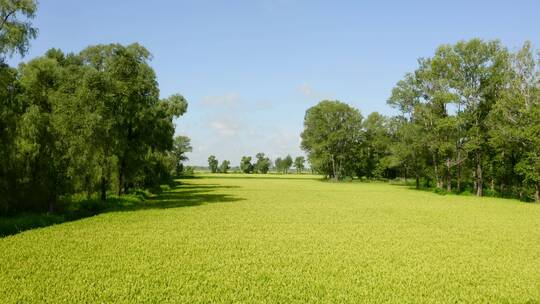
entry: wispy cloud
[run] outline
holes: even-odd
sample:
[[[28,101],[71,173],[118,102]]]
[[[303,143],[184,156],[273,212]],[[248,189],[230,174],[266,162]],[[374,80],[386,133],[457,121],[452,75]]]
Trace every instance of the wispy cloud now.
[[[231,137],[237,135],[240,129],[240,124],[237,122],[231,119],[227,118],[219,118],[211,121],[210,120],[209,126],[216,132],[220,135],[222,136]]]
[[[238,105],[241,101],[240,95],[238,93],[234,92],[231,92],[220,95],[206,96],[202,98],[201,103],[202,104],[206,106],[218,106],[233,107]]]
[[[318,101],[326,99],[332,99],[332,94],[325,93],[314,89],[311,85],[306,82],[303,82],[297,89],[298,91],[311,100],[316,100]]]

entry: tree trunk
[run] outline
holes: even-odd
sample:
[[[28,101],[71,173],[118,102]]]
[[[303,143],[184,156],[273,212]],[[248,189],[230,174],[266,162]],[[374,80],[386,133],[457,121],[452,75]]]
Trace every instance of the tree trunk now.
[[[433,158],[434,171],[436,182],[436,184],[437,188],[441,188],[443,187],[443,183],[439,173],[438,162],[437,158],[435,154],[433,154]]]
[[[416,174],[415,179],[416,185],[416,189],[419,189],[420,187],[420,179],[418,174]]]
[[[331,158],[332,162],[332,170],[333,178],[335,181],[336,177],[336,169],[335,162],[333,154]]]
[[[118,195],[120,196],[124,194],[125,175],[125,163],[124,159],[122,159],[119,167],[118,180]]]
[[[473,171],[472,169],[473,179],[473,190],[475,194],[477,191],[477,172],[475,168]]]
[[[456,188],[457,192],[460,193],[461,191],[461,150],[459,144],[456,144],[457,155],[456,164],[457,165],[456,172],[456,183],[457,181]]]
[[[452,191],[452,184],[451,167],[451,160],[448,158],[446,162],[446,174],[447,182],[446,180],[447,186],[447,191],[450,192]]]
[[[457,178],[457,183],[456,188],[457,186],[457,192],[460,193],[461,191],[461,165],[459,162],[457,165],[457,173],[456,180]]]
[[[101,193],[100,195],[101,201],[105,202],[107,198],[106,189],[107,191],[107,180],[103,177],[101,178],[100,193]]]
[[[56,194],[52,193],[50,196],[49,200],[48,213],[53,213],[55,211],[56,199],[57,199]]]
[[[476,176],[477,180],[477,193],[476,191],[477,196],[483,196],[483,172],[481,162],[480,160],[477,160],[477,166],[476,170],[477,172]]]
[[[535,184],[535,188],[534,199],[536,203],[540,202],[540,188],[539,184]]]

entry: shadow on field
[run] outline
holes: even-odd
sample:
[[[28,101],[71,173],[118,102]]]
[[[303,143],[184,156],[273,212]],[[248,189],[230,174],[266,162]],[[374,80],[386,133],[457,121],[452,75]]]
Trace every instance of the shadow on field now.
[[[200,206],[201,205],[215,203],[229,203],[244,200],[243,198],[237,197],[232,195],[221,193],[220,190],[239,188],[238,186],[225,186],[217,184],[192,184],[183,182],[176,182],[171,189],[149,197],[145,199],[135,200],[127,196],[117,197],[111,197],[98,208],[91,210],[77,210],[56,214],[26,214],[10,217],[4,217],[0,218],[0,238],[17,234],[24,231],[74,221],[103,213],[172,208]]]
[[[226,203],[240,201],[245,199],[227,194],[219,193],[219,190],[235,188],[240,188],[237,186],[225,186],[217,184],[200,184],[178,183],[175,187],[170,190],[163,192],[144,201],[127,206],[119,206],[119,208],[114,208],[108,211],[129,211],[149,209],[161,209],[196,206],[213,203]]]

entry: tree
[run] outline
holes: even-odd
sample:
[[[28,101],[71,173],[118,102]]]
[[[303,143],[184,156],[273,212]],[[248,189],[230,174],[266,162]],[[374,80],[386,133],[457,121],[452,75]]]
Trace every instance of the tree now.
[[[391,144],[391,140],[388,129],[388,119],[377,112],[373,112],[362,122],[363,136],[364,142],[361,148],[360,154],[361,163],[358,169],[357,175],[360,177],[364,176],[368,178],[377,177],[390,177],[384,174],[389,169],[383,159],[389,156],[389,148]]]
[[[243,156],[240,163],[240,170],[244,173],[252,173],[254,168],[254,167],[251,163],[252,158],[249,156]]]
[[[79,53],[84,63],[97,71],[107,82],[107,91],[102,92],[100,100],[105,129],[104,133],[109,139],[104,147],[104,154],[107,158],[112,156],[116,167],[117,191],[119,195],[123,194],[129,187],[139,182],[144,182],[144,171],[149,157],[155,159],[151,154],[156,153],[161,153],[172,148],[174,131],[173,119],[184,114],[187,109],[187,103],[181,95],[176,94],[166,99],[160,100],[155,73],[148,63],[151,56],[150,52],[139,44],[124,46],[117,44],[91,46]]]
[[[404,80],[398,82],[388,103],[400,110],[407,123],[416,126],[412,127],[401,124],[407,136],[401,139],[414,143],[422,154],[424,164],[432,173],[423,176],[435,179],[437,187],[442,188],[445,182],[448,192],[452,190],[453,175],[455,177],[458,192],[461,191],[463,172],[462,168],[466,161],[474,165],[472,172],[475,192],[479,196],[483,195],[486,175],[491,175],[492,186],[494,182],[495,174],[494,156],[489,145],[489,127],[486,119],[494,106],[501,97],[508,85],[507,79],[510,71],[507,50],[497,41],[484,42],[478,39],[462,41],[454,45],[444,45],[438,48],[433,57],[419,60],[419,68],[413,73],[406,75]],[[417,161],[422,162],[421,158],[414,157]],[[409,153],[400,153],[401,157]],[[487,173],[485,167],[491,168]],[[419,169],[423,166],[413,166]]]
[[[508,53],[499,41],[484,42],[478,39],[467,41],[462,41],[450,47],[446,47],[445,54],[449,68],[449,77],[458,98],[458,103],[466,108],[463,113],[466,127],[463,134],[466,138],[464,149],[474,163],[474,187],[477,195],[482,197],[484,186],[484,167],[488,153],[488,131],[486,123],[486,118],[489,114],[494,104],[501,96],[509,70],[508,62]]]
[[[208,166],[211,172],[213,173],[217,173],[218,171],[218,161],[214,155],[210,155],[208,159]]]
[[[19,190],[17,186],[17,181],[20,176],[20,169],[15,158],[16,151],[15,146],[17,128],[22,112],[19,100],[21,89],[17,79],[18,73],[16,69],[11,68],[5,64],[5,59],[15,53],[25,56],[30,40],[37,36],[37,30],[29,21],[34,18],[37,10],[37,2],[32,0],[21,1],[11,0],[0,0],[0,164],[0,213],[8,212],[10,208],[22,201],[13,193]]]
[[[310,163],[320,172],[334,179],[339,180],[346,176],[353,176],[356,165],[355,155],[358,146],[361,142],[361,127],[362,117],[359,111],[342,102],[325,100],[307,110],[304,121],[304,130],[301,135],[302,140],[301,145],[302,149],[307,153]]]
[[[282,164],[282,168],[285,174],[287,174],[293,164],[292,156],[288,155],[283,159]]]
[[[297,156],[294,161],[294,165],[296,169],[297,173],[302,173],[302,172],[305,168],[305,158],[302,156]]]
[[[30,20],[34,18],[37,10],[37,1],[33,0],[0,0],[0,64],[4,62],[6,56],[10,56],[17,53],[23,56],[25,55],[28,49],[30,40],[35,38],[37,35],[37,29],[31,25]]]
[[[426,153],[427,149],[425,140],[423,140],[424,136],[421,127],[417,124],[412,123],[402,118],[398,118],[393,121],[395,125],[395,140],[391,148],[392,157],[391,166],[401,168],[403,177],[411,176],[415,178],[415,185],[418,190],[420,187],[420,178],[424,176]]]
[[[275,168],[277,172],[283,173],[283,159],[281,157],[277,157],[279,158],[276,158],[274,162],[275,164]]]
[[[266,174],[269,170],[271,163],[270,159],[267,156],[266,158],[264,153],[257,153],[256,158],[257,160],[254,166],[254,170],[257,172],[264,174]]]
[[[186,136],[177,136],[174,138],[174,142],[171,154],[173,156],[175,168],[175,173],[176,177],[181,176],[183,169],[183,162],[187,161],[188,157],[185,154],[192,151],[191,140]]]
[[[27,177],[20,185],[19,191],[26,190],[28,194],[25,201],[20,203],[32,205],[22,207],[27,210],[33,207],[39,207],[41,201],[47,204],[47,208],[49,212],[55,211],[57,199],[67,191],[68,181],[66,174],[66,160],[60,144],[56,139],[59,129],[54,123],[58,110],[56,104],[59,99],[55,98],[55,93],[59,90],[61,82],[61,68],[55,59],[40,57],[20,66],[20,81],[24,91],[21,96],[24,101],[22,106],[24,110],[17,127],[16,157],[21,165],[22,176]]]
[[[523,198],[523,187],[531,187],[533,191],[533,199],[538,202],[540,198],[540,103],[539,70],[536,63],[531,44],[527,41],[520,50],[511,56],[512,73],[507,88],[494,106],[488,117],[489,137],[490,146],[495,150],[495,163],[492,167],[497,168],[495,173],[500,185],[499,192],[504,193],[506,187],[514,185],[521,198]]]
[[[98,71],[109,81],[110,92],[103,100],[105,109],[107,109],[106,118],[108,128],[107,132],[114,141],[110,141],[107,154],[115,155],[116,161],[117,191],[119,195],[123,194],[127,189],[129,185],[133,184],[142,167],[149,151],[156,150],[160,151],[171,147],[174,130],[172,118],[182,115],[187,108],[187,104],[183,98],[178,95],[166,100],[160,101],[155,73],[148,63],[151,57],[150,52],[139,44],[124,46],[116,44],[90,46],[81,52],[81,56],[84,62]],[[160,139],[167,138],[167,142],[160,141]]]
[[[223,160],[220,166],[220,172],[223,173],[228,173],[228,171],[230,168],[230,161],[226,160]]]

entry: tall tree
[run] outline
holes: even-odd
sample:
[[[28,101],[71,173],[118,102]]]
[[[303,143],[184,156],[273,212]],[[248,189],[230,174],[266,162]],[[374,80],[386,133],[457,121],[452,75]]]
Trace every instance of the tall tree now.
[[[445,53],[450,69],[449,75],[452,81],[452,87],[459,99],[459,104],[464,106],[463,116],[465,120],[466,129],[464,133],[466,140],[463,147],[474,163],[474,177],[476,194],[482,197],[484,188],[484,165],[487,160],[488,153],[487,149],[488,137],[488,130],[486,124],[486,118],[489,114],[494,104],[501,96],[509,70],[508,61],[508,51],[497,41],[485,42],[479,39],[474,39],[469,41],[462,41],[447,49]]]
[[[221,164],[219,169],[221,173],[228,173],[228,171],[230,168],[230,161],[228,160],[223,160]]]
[[[265,154],[261,152],[262,153],[257,153],[256,158],[257,160],[254,166],[254,170],[257,172],[264,174],[266,174],[269,170],[271,163],[270,159],[269,158],[265,156]]]
[[[361,141],[361,127],[362,117],[359,111],[342,102],[325,100],[307,110],[305,115],[304,124],[304,130],[301,135],[302,140],[301,147],[307,153],[310,163],[320,172],[334,179],[338,180],[345,176],[350,176],[354,175],[356,147]]]
[[[31,21],[35,16],[37,9],[37,2],[33,0],[0,0],[0,163],[3,163],[0,167],[0,213],[9,212],[9,208],[21,200],[12,193],[16,191],[17,175],[20,170],[17,166],[14,158],[16,153],[15,146],[15,141],[17,126],[22,110],[18,97],[20,93],[20,87],[17,80],[17,71],[5,64],[5,59],[16,53],[22,56],[26,54],[31,39],[37,37],[37,28],[32,26]]]
[[[274,162],[275,166],[276,172],[283,173],[283,164],[284,166],[283,159],[281,157],[277,157],[279,158],[276,158]]]
[[[302,173],[302,172],[305,168],[305,159],[303,156],[299,156],[295,158],[294,162],[294,166],[297,172],[298,173]]]
[[[25,202],[37,202],[41,200],[48,203],[48,211],[54,211],[56,206],[57,198],[67,190],[68,184],[68,178],[66,174],[66,161],[61,145],[57,140],[59,128],[53,123],[59,112],[56,106],[58,101],[57,95],[61,85],[62,73],[61,68],[57,60],[46,57],[41,57],[33,60],[21,66],[20,79],[24,92],[21,97],[24,101],[23,107],[24,111],[17,128],[17,154],[23,169],[23,176],[28,177],[23,184],[24,189],[28,189],[29,196]],[[38,197],[33,197],[33,193]]]
[[[218,171],[218,162],[217,158],[213,155],[212,155],[208,157],[208,166],[212,174],[213,173],[217,173]]]
[[[171,152],[175,163],[175,174],[177,177],[181,175],[183,170],[183,163],[189,159],[185,154],[192,151],[191,141],[189,137],[185,136],[175,136],[174,141],[173,148]]]
[[[496,152],[494,168],[498,168],[495,173],[500,185],[498,190],[504,194],[506,186],[514,185],[521,198],[523,198],[523,188],[528,187],[533,188],[533,199],[540,202],[540,85],[539,70],[533,52],[531,44],[527,41],[520,50],[511,56],[512,73],[509,79],[509,85],[491,111],[488,118],[488,125],[490,129],[490,143]]]
[[[360,153],[361,164],[357,175],[360,177],[364,176],[368,178],[377,177],[383,177],[387,169],[387,165],[383,165],[383,159],[389,155],[390,137],[388,133],[387,118],[377,112],[372,112],[362,123],[364,143]]]
[[[111,82],[111,98],[107,100],[109,135],[115,139],[110,146],[111,152],[117,159],[117,191],[119,195],[123,194],[136,175],[149,150],[156,148],[161,150],[162,146],[157,146],[153,136],[150,132],[154,132],[160,128],[153,127],[154,122],[159,124],[162,120],[156,120],[156,115],[173,114],[181,114],[187,107],[187,103],[182,103],[180,98],[172,98],[173,103],[179,103],[178,106],[164,107],[158,110],[159,94],[155,73],[148,63],[151,56],[148,50],[138,44],[124,46],[116,44],[92,46],[82,51],[81,55],[86,63],[103,73]],[[169,147],[172,143],[172,139],[167,143]]]
[[[243,156],[240,163],[240,170],[244,173],[252,173],[254,169],[254,167],[252,163],[251,164],[252,157],[248,156]]]
[[[282,163],[282,167],[285,174],[288,174],[288,172],[293,164],[293,160],[291,156],[289,155],[288,155],[283,159]]]

